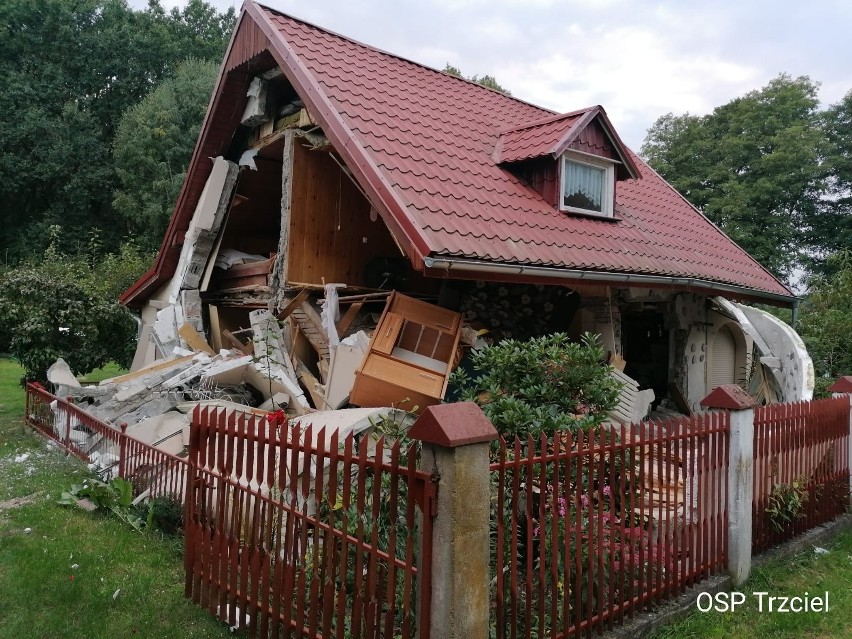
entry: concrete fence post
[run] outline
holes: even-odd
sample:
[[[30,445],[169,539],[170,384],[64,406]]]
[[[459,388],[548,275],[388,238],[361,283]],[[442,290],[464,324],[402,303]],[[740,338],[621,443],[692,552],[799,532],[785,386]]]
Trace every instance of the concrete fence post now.
[[[848,455],[847,459],[849,464],[852,465],[852,376],[844,376],[837,379],[827,390],[832,393],[832,396],[836,398],[845,396],[850,403],[850,413],[849,436],[847,444],[848,448]],[[849,504],[852,508],[852,468],[850,468],[849,485],[850,489],[849,496]]]
[[[735,586],[742,584],[749,577],[751,566],[753,494],[754,490],[754,414],[755,400],[736,384],[719,386],[700,402],[702,407],[713,409],[722,409],[730,411],[729,465],[728,472],[728,570]]]
[[[432,534],[430,638],[435,639],[486,639],[489,635],[489,546],[490,498],[489,443],[498,437],[497,431],[475,403],[466,402],[432,406],[425,409],[409,431],[411,437],[422,441],[421,468],[439,475],[437,511],[433,524]]]

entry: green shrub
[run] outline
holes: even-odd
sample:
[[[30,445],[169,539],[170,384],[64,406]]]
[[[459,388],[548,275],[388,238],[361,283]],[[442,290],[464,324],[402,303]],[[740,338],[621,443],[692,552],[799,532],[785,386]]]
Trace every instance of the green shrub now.
[[[167,534],[176,534],[182,529],[183,523],[183,505],[179,497],[174,495],[168,495],[151,498],[147,505],[146,527],[149,529],[157,529]]]
[[[604,421],[607,415],[616,405],[620,384],[610,376],[610,368],[603,363],[605,353],[598,336],[586,332],[580,343],[571,342],[565,334],[558,333],[526,341],[506,340],[471,353],[475,373],[472,377],[459,368],[453,375],[453,383],[459,387],[459,400],[477,402],[503,437],[549,434],[562,430],[588,429]]]
[[[83,374],[113,361],[124,367],[128,367],[134,354],[137,325],[129,311],[118,303],[119,294],[140,275],[150,262],[151,255],[142,251],[132,243],[125,244],[117,254],[102,255],[97,252],[96,237],[88,255],[69,256],[58,251],[54,242],[36,263],[25,264],[0,272],[0,351],[9,351],[26,370],[28,376],[44,381],[47,368],[59,357],[63,357],[76,374]]]

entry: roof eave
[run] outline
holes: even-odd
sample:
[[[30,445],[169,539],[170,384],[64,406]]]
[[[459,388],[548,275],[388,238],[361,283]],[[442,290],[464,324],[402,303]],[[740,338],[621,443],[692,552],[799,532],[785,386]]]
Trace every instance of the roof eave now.
[[[654,274],[641,274],[624,272],[576,269],[479,260],[447,256],[435,255],[424,259],[424,273],[431,276],[464,279],[474,279],[478,276],[488,279],[503,278],[507,281],[514,280],[527,280],[569,285],[586,284],[666,288],[690,291],[698,291],[749,300],[759,301],[774,305],[791,307],[798,303],[799,298],[792,294],[788,295],[736,284],[715,281],[697,277]]]

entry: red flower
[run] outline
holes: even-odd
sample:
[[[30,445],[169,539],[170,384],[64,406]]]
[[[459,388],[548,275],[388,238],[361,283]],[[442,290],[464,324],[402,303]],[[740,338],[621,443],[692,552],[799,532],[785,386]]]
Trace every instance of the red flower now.
[[[267,416],[267,420],[270,424],[274,426],[285,425],[287,422],[287,416],[283,409],[278,409]]]

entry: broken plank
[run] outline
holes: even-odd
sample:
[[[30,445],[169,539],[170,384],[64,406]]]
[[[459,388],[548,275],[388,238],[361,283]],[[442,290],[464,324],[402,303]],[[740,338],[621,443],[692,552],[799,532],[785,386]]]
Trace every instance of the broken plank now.
[[[300,382],[310,395],[315,408],[319,410],[326,410],[329,408],[326,403],[322,385],[303,363],[297,361],[297,374]]]
[[[339,335],[343,335],[348,329],[363,306],[365,302],[355,302],[350,307],[337,323],[336,328]]]
[[[675,404],[679,411],[688,416],[692,416],[692,411],[687,401],[678,385],[674,382],[670,382],[668,386],[669,394],[670,397]]]
[[[253,343],[251,342],[245,344],[235,336],[228,330],[224,329],[221,334],[230,345],[246,355],[254,355],[254,350]]]
[[[308,298],[309,292],[307,289],[303,289],[291,300],[288,303],[276,316],[279,321],[283,321],[285,319]]]
[[[187,344],[191,349],[197,352],[204,352],[215,356],[215,352],[197,330],[190,323],[183,323],[178,330],[178,334]]]
[[[101,381],[99,385],[113,384],[117,384],[143,377],[151,373],[164,370],[186,362],[192,361],[195,355],[193,354],[171,359],[161,360],[156,363],[149,366],[127,374]]]
[[[316,312],[307,302],[303,302],[300,306],[292,311],[291,316],[302,333],[321,358],[327,360],[330,356],[329,346],[325,335],[322,329],[322,324],[319,316]]]
[[[216,353],[222,349],[222,338],[221,325],[219,319],[218,307],[214,305],[208,305],[208,310],[210,325],[210,330],[211,346]]]
[[[377,301],[381,298],[386,298],[390,295],[392,291],[383,291],[381,292],[377,292],[344,296],[338,298],[339,303],[371,300],[375,300]]]

